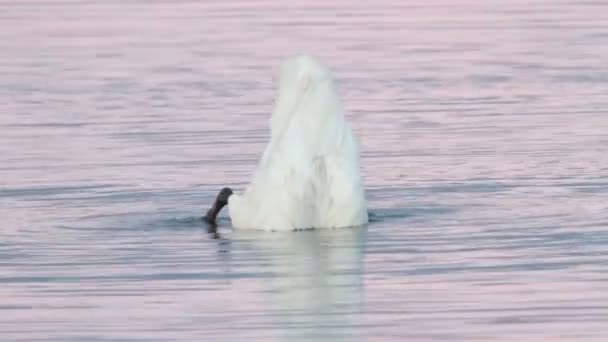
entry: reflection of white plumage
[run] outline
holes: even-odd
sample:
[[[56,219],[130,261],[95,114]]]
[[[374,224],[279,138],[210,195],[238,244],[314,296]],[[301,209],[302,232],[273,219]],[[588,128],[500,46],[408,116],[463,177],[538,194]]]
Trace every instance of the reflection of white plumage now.
[[[271,138],[256,169],[251,182],[243,194],[235,194],[229,197],[228,205],[233,227],[239,229],[290,230],[312,228],[330,228],[362,225],[368,222],[365,193],[359,167],[359,149],[357,140],[345,119],[341,103],[329,70],[311,56],[296,56],[282,63],[276,104],[271,119]]]
[[[262,290],[257,294],[262,295],[259,310],[272,313],[264,323],[280,341],[347,341],[351,342],[364,341],[364,337],[359,335],[361,313],[364,308],[363,259],[366,237],[366,229],[359,227],[348,229],[324,229],[312,230],[295,234],[288,233],[264,234],[249,230],[234,230],[232,238],[241,242],[238,245],[242,252],[265,261],[262,269],[272,276],[258,278],[255,286],[262,286]]]

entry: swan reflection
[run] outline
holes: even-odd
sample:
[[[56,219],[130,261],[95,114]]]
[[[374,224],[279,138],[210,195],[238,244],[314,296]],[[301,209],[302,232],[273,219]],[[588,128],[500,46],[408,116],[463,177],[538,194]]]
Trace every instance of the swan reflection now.
[[[247,241],[262,255],[270,261],[268,271],[274,275],[268,279],[266,295],[274,322],[279,325],[280,333],[284,340],[331,341],[343,339],[350,341],[356,340],[356,324],[363,301],[362,271],[362,256],[364,245],[365,228],[355,228],[312,230],[284,233],[265,233],[245,231],[236,231],[232,234],[235,239]]]

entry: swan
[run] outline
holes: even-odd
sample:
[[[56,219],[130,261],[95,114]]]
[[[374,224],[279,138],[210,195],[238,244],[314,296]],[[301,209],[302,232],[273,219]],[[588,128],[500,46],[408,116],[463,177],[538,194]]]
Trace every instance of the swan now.
[[[364,185],[360,170],[359,143],[344,115],[344,111],[331,71],[315,57],[308,55],[298,55],[284,60],[280,67],[278,87],[275,104],[270,120],[270,139],[254,172],[250,183],[242,194],[236,194],[229,188],[223,188],[205,217],[207,222],[214,224],[218,213],[227,204],[233,229],[255,229],[279,231],[320,228],[336,228],[358,226],[369,223]]]

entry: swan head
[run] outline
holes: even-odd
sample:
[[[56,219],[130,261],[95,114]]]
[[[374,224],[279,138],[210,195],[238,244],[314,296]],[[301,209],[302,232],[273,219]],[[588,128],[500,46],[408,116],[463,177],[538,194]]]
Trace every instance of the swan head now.
[[[229,187],[224,187],[218,194],[214,203],[211,208],[207,212],[207,213],[203,218],[203,220],[212,225],[216,225],[216,219],[219,213],[226,204],[227,206],[229,197],[234,193]]]

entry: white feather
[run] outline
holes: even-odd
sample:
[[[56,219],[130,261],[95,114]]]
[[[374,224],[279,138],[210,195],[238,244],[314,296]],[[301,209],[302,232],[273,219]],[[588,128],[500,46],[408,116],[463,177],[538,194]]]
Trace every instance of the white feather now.
[[[314,58],[309,56],[296,56],[282,63],[276,104],[271,118],[271,138],[255,171],[251,182],[243,194],[233,194],[229,199],[228,207],[233,227],[239,229],[288,230],[312,228],[331,228],[357,226],[368,222],[364,187],[360,171],[358,142],[344,116],[342,105],[329,70]]]

